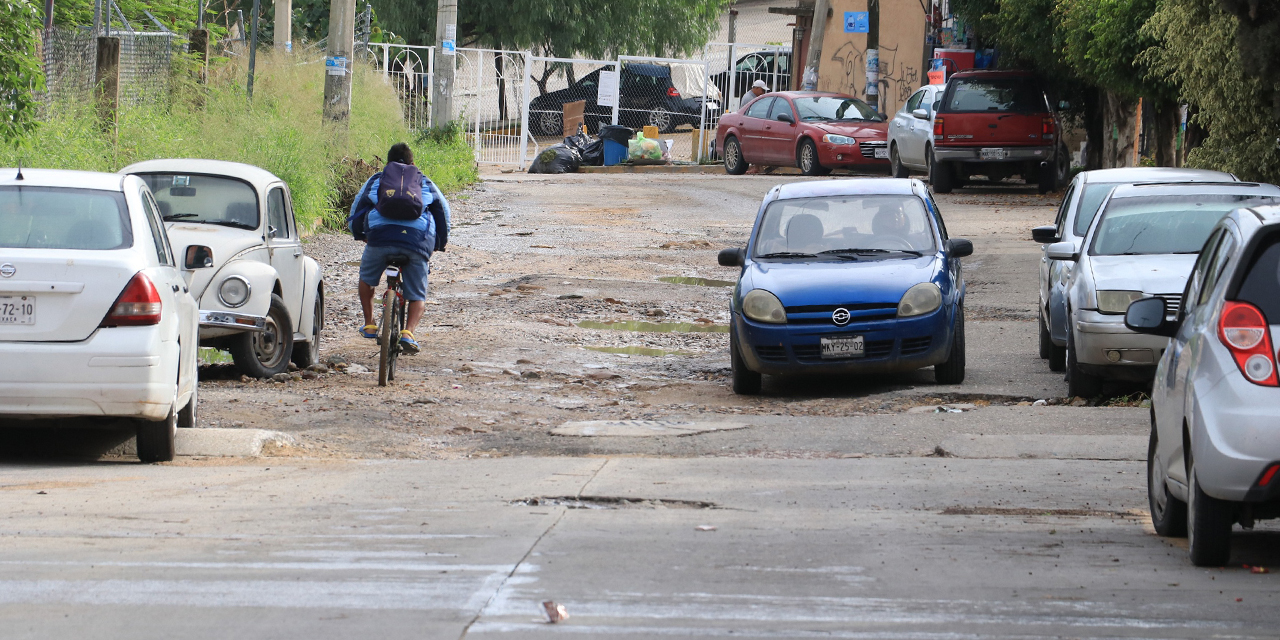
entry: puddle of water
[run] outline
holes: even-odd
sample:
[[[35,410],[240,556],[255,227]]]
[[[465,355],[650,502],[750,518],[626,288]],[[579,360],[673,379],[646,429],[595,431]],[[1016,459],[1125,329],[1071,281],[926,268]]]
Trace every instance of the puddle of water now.
[[[728,333],[731,328],[727,325],[706,324],[694,323],[656,323],[637,321],[602,322],[592,321],[580,321],[577,326],[588,329],[617,330],[639,332],[661,332],[665,333],[688,332],[699,332]]]
[[[681,351],[669,351],[658,349],[635,346],[617,347],[608,347],[586,346],[582,348],[590,350],[607,353],[617,354],[640,355],[656,357],[662,357],[670,355],[680,356],[691,355],[687,352]]]
[[[209,347],[200,347],[198,351],[198,356],[200,364],[210,365],[215,364],[229,364],[233,363],[233,359],[230,353]]]
[[[685,277],[669,276],[667,277],[660,277],[659,281],[668,283],[710,287],[733,287],[736,283],[732,281],[709,279],[698,277]]]

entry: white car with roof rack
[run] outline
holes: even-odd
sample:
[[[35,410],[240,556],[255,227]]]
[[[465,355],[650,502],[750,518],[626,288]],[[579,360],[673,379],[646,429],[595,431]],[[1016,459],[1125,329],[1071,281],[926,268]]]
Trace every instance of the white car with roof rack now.
[[[87,416],[135,420],[138,457],[144,461],[165,461],[174,458],[176,428],[196,425],[198,310],[176,261],[150,190],[138,177],[76,171],[0,169],[0,363],[0,419],[17,420]]]
[[[200,344],[230,351],[237,368],[247,375],[264,378],[285,371],[291,359],[302,369],[318,362],[324,303],[322,274],[318,262],[304,255],[288,186],[278,177],[263,169],[246,164],[202,159],[162,159],[137,163],[121,169],[121,173],[137,175],[152,188],[171,237],[183,260],[187,282],[200,307]]]

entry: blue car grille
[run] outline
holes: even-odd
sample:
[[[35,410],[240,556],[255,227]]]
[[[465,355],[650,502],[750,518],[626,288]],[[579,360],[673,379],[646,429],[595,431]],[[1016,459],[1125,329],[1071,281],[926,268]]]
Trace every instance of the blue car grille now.
[[[897,317],[897,303],[859,303],[840,305],[811,305],[787,307],[788,324],[806,325],[821,324],[833,324],[832,315],[837,308],[844,308],[850,312],[850,323],[868,322],[893,319]]]
[[[932,336],[926,336],[924,337],[903,339],[901,347],[901,355],[914,355],[928,351],[931,345]]]
[[[892,353],[894,340],[869,341],[865,342],[865,358],[870,359],[887,357]],[[792,350],[798,360],[803,362],[810,361],[822,361],[819,344],[809,344],[807,345],[793,345]]]

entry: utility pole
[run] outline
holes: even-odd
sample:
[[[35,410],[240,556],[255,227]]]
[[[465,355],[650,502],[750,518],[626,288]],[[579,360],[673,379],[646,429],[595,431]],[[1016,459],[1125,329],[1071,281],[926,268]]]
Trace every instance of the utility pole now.
[[[345,125],[349,118],[351,99],[351,79],[354,42],[355,0],[331,0],[330,26],[327,45],[325,89],[323,112],[325,120]]]
[[[434,73],[435,82],[432,88],[431,110],[433,127],[438,128],[448,126],[453,116],[452,100],[454,80],[456,49],[457,0],[437,0],[436,41]]]
[[[292,0],[275,0],[274,5],[274,47],[278,50],[288,53],[292,51],[291,34],[292,21],[291,23]]]
[[[47,31],[51,30],[53,26],[54,0],[46,0],[45,5],[45,18],[44,29]]]
[[[256,53],[258,42],[258,36],[260,5],[260,0],[253,0],[251,20],[251,30],[249,50],[249,58],[247,80],[247,98],[252,101],[255,69],[256,65]]]
[[[879,0],[868,0],[868,25],[866,59],[866,84],[865,89],[866,101],[875,111],[880,112],[878,89],[879,79],[878,37],[879,33]]]
[[[831,10],[829,0],[816,0],[808,50],[803,75],[802,90],[816,90],[818,79],[818,71],[820,64],[824,37],[829,14]]]

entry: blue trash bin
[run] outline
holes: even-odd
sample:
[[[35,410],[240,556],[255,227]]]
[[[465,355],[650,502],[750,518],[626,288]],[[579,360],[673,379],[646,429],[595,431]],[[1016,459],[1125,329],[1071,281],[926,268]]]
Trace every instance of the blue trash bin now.
[[[608,139],[604,139],[603,144],[604,166],[611,166],[619,164],[623,162],[627,159],[628,149],[627,145]]]

